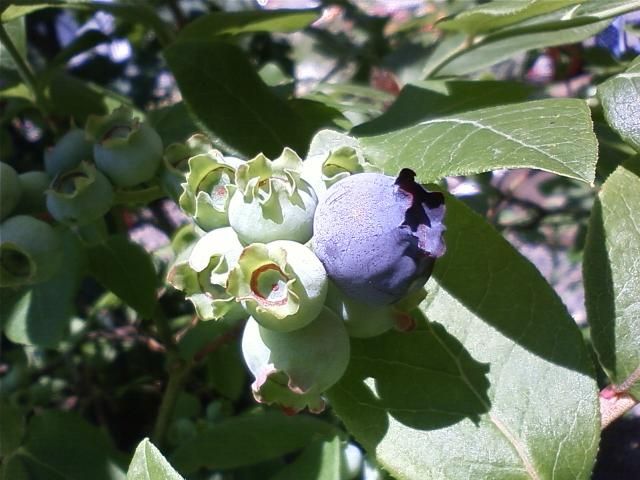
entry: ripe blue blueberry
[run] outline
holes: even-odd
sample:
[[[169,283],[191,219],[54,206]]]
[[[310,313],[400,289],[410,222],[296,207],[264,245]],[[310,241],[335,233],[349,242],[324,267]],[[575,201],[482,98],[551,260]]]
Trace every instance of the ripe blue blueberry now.
[[[445,246],[442,234],[444,230],[443,219],[445,211],[443,194],[426,190],[414,181],[415,172],[404,168],[396,179],[379,173],[363,173],[350,176],[333,185],[328,191],[326,197],[317,208],[314,221],[314,236],[312,240],[314,251],[325,267],[329,276],[344,294],[356,300],[372,305],[384,305],[394,303],[423,286],[431,274],[435,260],[444,254]]]

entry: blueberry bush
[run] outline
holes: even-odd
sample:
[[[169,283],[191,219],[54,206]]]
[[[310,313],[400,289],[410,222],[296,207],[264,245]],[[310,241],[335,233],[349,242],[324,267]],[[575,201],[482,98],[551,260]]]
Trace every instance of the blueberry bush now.
[[[640,397],[640,2],[636,0],[407,1],[159,0],[148,1],[0,1],[0,327],[0,479],[171,479],[527,479],[638,478],[637,435],[622,469],[608,470],[598,452],[609,430],[629,418]],[[531,244],[552,247],[549,232],[565,235],[573,231],[562,254],[581,274],[585,300],[573,306],[525,251]],[[522,183],[545,176],[524,198],[500,184],[524,171]]]

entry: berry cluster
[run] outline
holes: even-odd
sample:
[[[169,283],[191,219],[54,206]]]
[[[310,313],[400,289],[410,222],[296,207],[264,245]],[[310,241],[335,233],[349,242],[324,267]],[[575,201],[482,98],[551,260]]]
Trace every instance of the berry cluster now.
[[[62,261],[62,244],[60,229],[39,218],[51,217],[62,225],[75,229],[80,229],[101,219],[113,207],[116,193],[143,186],[157,175],[163,160],[163,143],[157,132],[146,123],[138,120],[129,108],[121,107],[105,116],[90,116],[84,131],[77,128],[70,129],[44,156],[44,171],[32,171],[18,175],[10,165],[0,162],[0,217],[1,223],[0,260],[0,287],[15,287],[35,284],[48,280],[60,268]]]
[[[321,395],[341,378],[349,362],[350,337],[371,337],[393,328],[406,329],[411,327],[409,311],[423,298],[423,287],[431,272],[435,259],[444,253],[443,233],[444,197],[440,192],[428,192],[415,182],[411,170],[404,169],[396,179],[383,174],[367,163],[354,138],[326,130],[317,134],[305,161],[287,147],[277,159],[269,159],[261,154],[248,161],[222,155],[197,135],[184,144],[169,146],[167,155],[176,172],[187,169],[178,202],[202,231],[197,241],[181,252],[169,270],[168,281],[186,294],[201,319],[234,322],[247,318],[242,341],[243,356],[255,379],[251,389],[258,402],[278,405],[292,413],[306,408],[315,413],[325,408]]]

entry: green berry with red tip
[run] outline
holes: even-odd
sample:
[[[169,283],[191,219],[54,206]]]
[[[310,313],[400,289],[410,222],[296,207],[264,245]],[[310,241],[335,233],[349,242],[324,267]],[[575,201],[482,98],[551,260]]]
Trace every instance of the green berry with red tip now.
[[[343,375],[349,362],[350,352],[349,339],[343,323],[332,311],[324,308],[315,320],[303,328],[290,332],[279,332],[263,327],[251,317],[248,321],[243,334],[242,343],[243,356],[249,369],[255,377],[252,387],[254,398],[261,403],[277,405],[289,412],[295,413],[306,408],[315,413],[321,412],[325,405],[322,394],[336,383]]]
[[[237,266],[230,272],[227,283],[227,289],[263,327],[286,333],[301,328],[312,322],[319,314],[323,307],[327,295],[328,283],[327,275],[320,261],[308,247],[296,242],[285,240],[281,240],[266,244],[254,243],[245,248],[240,256]]]
[[[198,154],[189,158],[188,163],[188,172],[186,176],[186,182],[182,183],[182,193],[179,199],[180,206],[185,213],[189,214],[200,227],[206,231],[229,225],[228,209],[231,196],[235,190],[234,181],[236,174],[236,169],[244,162],[233,157],[225,157],[217,150],[211,149],[204,153]]]

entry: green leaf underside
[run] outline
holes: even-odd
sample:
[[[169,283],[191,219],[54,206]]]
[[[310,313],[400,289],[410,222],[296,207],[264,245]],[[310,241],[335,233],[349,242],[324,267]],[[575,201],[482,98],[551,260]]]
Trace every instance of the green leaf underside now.
[[[598,87],[598,95],[601,101],[606,120],[617,133],[640,153],[640,56],[632,64],[625,72],[608,80]]]
[[[413,168],[418,174],[418,178],[424,182],[431,182],[450,175],[464,175],[490,171],[495,169],[528,167],[547,171],[589,183],[593,182],[597,157],[597,141],[593,131],[589,109],[584,101],[575,99],[549,99],[488,108],[424,121],[412,127],[370,137],[362,137],[360,141],[369,160],[393,176],[404,167]]]
[[[352,360],[345,376],[328,394],[332,405],[355,438],[397,479],[503,479],[589,478],[599,439],[599,416],[597,390],[580,332],[555,293],[531,264],[523,258],[486,222],[453,197],[447,197],[447,254],[437,262],[434,276],[427,285],[429,295],[420,308],[428,320],[425,327],[406,334],[393,332],[368,340],[352,340]]]
[[[529,94],[533,92],[533,87],[517,82],[493,81],[437,80],[431,80],[408,84],[404,87],[395,101],[383,114],[370,121],[355,127],[350,133],[357,136],[378,134],[410,126],[427,119],[497,105],[525,101]]]
[[[186,104],[203,127],[227,144],[249,157],[262,152],[271,157],[277,157],[287,145],[301,154],[305,152],[314,129],[289,106],[287,102],[274,94],[260,78],[242,50],[234,45],[213,41],[188,41],[175,43],[165,50],[165,56],[174,74]]]
[[[332,438],[339,432],[331,425],[316,418],[303,415],[289,416],[273,411],[250,414],[223,421],[183,443],[178,447],[171,458],[171,463],[179,470],[187,474],[201,467],[216,469],[227,469],[259,463],[300,449],[307,445],[311,439]]]
[[[454,18],[438,23],[438,27],[447,30],[462,31],[471,34],[486,32],[510,25],[544,13],[550,12],[580,2],[580,0],[556,0],[552,1],[544,0],[528,0],[515,2],[511,0],[503,1],[499,0],[483,5],[479,5],[463,11]]]
[[[137,447],[129,467],[127,474],[127,480],[183,480],[183,477],[176,472],[162,454],[146,437]]]
[[[613,383],[618,385],[625,381],[640,365],[640,180],[638,167],[629,165],[617,169],[605,182],[592,211],[584,254],[584,277],[587,309],[592,341],[600,362]],[[640,399],[640,383],[636,383],[629,392]]]
[[[18,290],[2,289],[0,297],[0,319],[6,336],[13,342],[28,345],[35,345],[43,347],[56,347],[64,337],[73,314],[73,303],[79,282],[81,273],[85,267],[85,260],[84,253],[75,235],[67,231],[63,235],[64,256],[62,263],[63,267],[58,270],[51,279],[28,288]]]
[[[47,473],[28,478],[39,478],[73,480],[124,480],[125,474],[121,467],[123,458],[114,448],[101,431],[74,414],[58,411],[47,411],[33,418],[28,427],[26,442],[22,447],[18,454],[30,471],[34,468]]]
[[[318,12],[314,10],[292,10],[256,11],[213,12],[199,18],[190,23],[180,32],[179,41],[190,39],[203,40],[217,36],[226,35],[236,35],[260,32],[292,32],[304,28],[318,18]]]
[[[131,242],[125,236],[110,236],[105,243],[89,249],[89,265],[90,273],[106,288],[110,290],[142,316],[148,318],[152,316],[156,303],[156,288],[157,280],[154,267],[149,256],[141,246]]]

